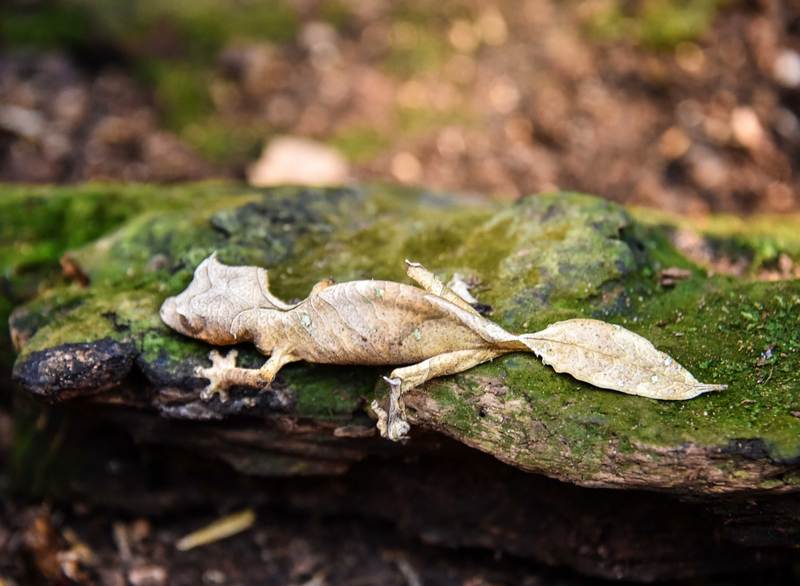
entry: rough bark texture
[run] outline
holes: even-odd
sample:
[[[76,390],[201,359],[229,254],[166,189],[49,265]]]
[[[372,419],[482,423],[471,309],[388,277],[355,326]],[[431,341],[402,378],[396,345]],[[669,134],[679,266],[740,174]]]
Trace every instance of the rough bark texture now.
[[[525,198],[510,206],[436,195],[383,189],[255,191],[227,185],[197,185],[155,191],[148,188],[94,188],[10,193],[1,206],[26,211],[30,222],[62,221],[73,214],[75,230],[103,226],[82,238],[67,239],[70,230],[16,235],[4,219],[6,274],[13,275],[12,302],[28,298],[19,276],[35,267],[43,285],[33,300],[14,311],[9,323],[19,352],[13,373],[22,390],[78,407],[69,410],[72,420],[109,422],[139,442],[223,462],[251,482],[229,471],[216,492],[199,485],[184,493],[185,504],[226,492],[264,495],[261,502],[303,510],[348,512],[384,520],[428,542],[493,550],[556,565],[568,565],[590,575],[636,579],[683,577],[782,563],[800,540],[797,491],[800,484],[800,281],[768,283],[708,275],[673,249],[668,237],[675,227],[588,196],[564,193]],[[531,331],[570,317],[597,317],[643,334],[703,380],[729,383],[729,390],[681,403],[665,403],[596,389],[549,370],[529,354],[515,354],[417,389],[406,398],[415,432],[407,446],[398,447],[378,438],[363,406],[384,393],[379,369],[292,364],[282,370],[269,394],[234,390],[228,403],[198,399],[204,382],[193,375],[196,366],[207,365],[208,346],[173,333],[157,318],[160,302],[185,287],[195,265],[215,249],[224,262],[268,267],[272,290],[284,299],[302,298],[319,278],[403,280],[403,258],[415,258],[446,279],[457,271],[474,284],[472,291],[494,320],[512,331]],[[674,267],[688,269],[690,277],[668,288],[660,284],[659,271]],[[73,282],[56,277],[52,261],[71,247],[66,260]],[[735,239],[743,255],[764,249],[764,237],[751,241],[744,235]],[[776,254],[796,254],[797,240],[769,241]],[[66,474],[67,491],[87,492],[87,478]],[[252,367],[264,360],[253,349],[241,347],[239,362]],[[97,483],[90,491],[96,500],[126,497]],[[628,489],[621,492],[570,486]]]

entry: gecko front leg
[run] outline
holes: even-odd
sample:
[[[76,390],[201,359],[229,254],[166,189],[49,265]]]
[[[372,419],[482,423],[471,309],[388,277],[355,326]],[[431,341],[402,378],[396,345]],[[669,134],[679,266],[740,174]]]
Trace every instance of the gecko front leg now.
[[[228,390],[234,386],[244,386],[262,389],[272,382],[280,369],[286,364],[300,360],[289,351],[284,349],[275,349],[269,358],[260,369],[251,369],[236,367],[237,350],[231,350],[224,357],[217,350],[212,350],[209,354],[209,358],[212,362],[211,367],[196,367],[195,374],[200,377],[208,379],[209,383],[201,392],[201,399],[210,401],[215,395],[219,395],[221,402],[228,400]]]
[[[373,402],[372,407],[378,417],[377,426],[382,436],[394,441],[398,441],[406,436],[410,426],[405,419],[405,407],[401,396],[409,390],[421,385],[432,378],[458,373],[493,359],[509,351],[506,349],[478,348],[444,353],[430,358],[419,363],[393,370],[389,377],[384,377],[390,387],[388,413],[378,406],[377,402]]]

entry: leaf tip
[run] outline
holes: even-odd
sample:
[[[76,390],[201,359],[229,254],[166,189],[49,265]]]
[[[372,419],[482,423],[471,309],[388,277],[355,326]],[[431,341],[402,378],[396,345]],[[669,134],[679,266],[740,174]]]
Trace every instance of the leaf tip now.
[[[726,390],[729,386],[726,384],[717,384],[699,383],[697,387],[700,393],[713,392],[720,392]]]

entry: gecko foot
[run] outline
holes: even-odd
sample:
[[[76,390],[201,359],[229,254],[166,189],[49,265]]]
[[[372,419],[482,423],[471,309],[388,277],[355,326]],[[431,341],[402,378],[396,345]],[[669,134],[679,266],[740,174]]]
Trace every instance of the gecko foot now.
[[[398,417],[395,420],[387,424],[387,437],[392,441],[399,441],[407,438],[409,429],[410,431],[410,425],[404,420]]]
[[[372,410],[378,418],[376,426],[382,438],[387,438],[387,414],[385,410],[379,405],[378,401],[373,400],[370,406]]]
[[[200,396],[202,400],[207,401],[211,400],[215,395],[219,396],[221,402],[226,402],[228,398],[229,377],[227,375],[232,369],[236,369],[236,359],[238,354],[238,350],[231,350],[224,356],[220,354],[217,350],[212,350],[209,354],[209,358],[212,362],[211,367],[197,367],[195,370],[195,375],[209,380],[209,384],[201,391]]]
[[[407,434],[410,428],[409,424],[401,418],[395,418],[393,424],[388,424],[388,413],[381,407],[377,401],[372,401],[370,406],[373,412],[377,415],[378,419],[376,425],[381,437],[394,441],[398,441],[408,438]]]
[[[410,426],[405,419],[405,409],[402,401],[401,394],[402,380],[398,378],[383,377],[385,381],[389,384],[390,389],[389,406],[385,426],[385,436],[382,432],[382,437],[386,437],[392,441],[398,441],[407,437]]]

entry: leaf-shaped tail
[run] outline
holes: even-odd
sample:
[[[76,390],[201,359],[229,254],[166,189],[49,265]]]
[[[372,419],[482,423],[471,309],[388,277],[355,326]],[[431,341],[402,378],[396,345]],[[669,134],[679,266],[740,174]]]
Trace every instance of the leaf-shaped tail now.
[[[728,385],[701,383],[687,370],[666,354],[658,350],[646,339],[620,326],[592,319],[572,319],[552,324],[540,332],[522,335],[517,338],[557,372],[570,374],[575,378],[601,388],[611,389],[629,394],[664,400],[680,400],[689,399],[707,392],[724,390]]]

